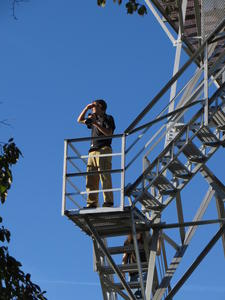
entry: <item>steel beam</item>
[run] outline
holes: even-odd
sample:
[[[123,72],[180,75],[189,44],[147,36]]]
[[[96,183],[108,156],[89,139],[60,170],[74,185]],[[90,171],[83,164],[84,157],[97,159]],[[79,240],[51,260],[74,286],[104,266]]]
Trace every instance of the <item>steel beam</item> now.
[[[140,256],[139,247],[137,240],[136,229],[134,217],[133,212],[131,209],[131,214],[132,232],[134,244],[135,254],[137,262],[138,268],[139,277],[141,289],[142,296],[144,300],[146,300],[145,295],[145,291],[144,287],[143,276],[141,262]]]
[[[166,272],[164,277],[161,282],[153,298],[153,300],[161,300],[165,292],[169,285],[171,280],[181,261],[197,228],[196,224],[195,226],[190,226],[188,231],[185,236],[185,238],[184,245],[179,248],[176,252]],[[206,210],[215,192],[213,191],[211,187],[210,187],[207,192],[195,216],[193,221],[200,221]]]
[[[154,275],[155,271],[156,256],[158,239],[159,235],[159,231],[158,230],[154,230],[153,233],[150,248],[149,260],[148,265],[148,270],[146,286],[146,292],[145,290],[146,295],[146,299],[150,299],[152,291]]]
[[[225,223],[218,231],[210,241],[200,254],[189,268],[178,282],[165,299],[166,300],[170,300],[178,291],[186,281],[191,275],[201,262],[206,256],[216,243],[220,237],[224,234],[225,228]]]
[[[115,292],[117,292],[122,298],[126,300],[130,300],[130,298],[123,292],[117,287],[114,285],[113,284],[107,277],[104,277],[104,280],[109,287],[110,285],[110,289],[115,290]]]
[[[179,28],[177,41],[175,57],[174,64],[173,72],[173,76],[177,73],[179,69],[181,56],[182,44],[182,38],[184,30],[184,24],[186,13],[187,4],[187,0],[182,0],[177,2],[178,6],[179,18]],[[168,111],[169,113],[173,111],[174,111],[175,104],[174,102],[176,101],[171,101],[171,100],[175,98],[177,86],[177,80],[176,80],[171,87],[170,95],[170,102]],[[165,148],[169,142],[169,138],[168,140],[169,131],[168,134],[166,135],[165,144]],[[168,123],[167,128],[170,126],[170,123]]]
[[[164,224],[162,223],[157,226],[150,226],[153,228],[163,229],[182,228],[190,226],[194,226],[207,225],[212,224],[223,223],[225,222],[225,218],[221,217],[223,218],[213,219],[198,221],[194,221],[178,223],[174,223]]]
[[[126,138],[125,133],[122,138],[121,151],[122,155],[121,158],[121,171],[122,169],[121,176],[121,190],[120,205],[121,209],[124,209],[124,205],[125,189],[125,174],[126,160],[125,162],[126,157],[125,153],[126,149]]]
[[[199,40],[199,47],[201,44],[201,13],[199,5],[199,0],[194,0],[195,15],[196,21],[197,33],[197,37]]]
[[[176,195],[176,204],[177,210],[178,220],[180,224],[183,224],[184,222],[183,212],[181,198],[180,193],[179,191]],[[185,229],[184,227],[180,227],[179,229],[180,233],[181,243],[183,244],[185,237]]]
[[[174,45],[176,42],[175,38],[173,36],[165,24],[162,19],[159,15],[154,7],[149,0],[145,0],[146,3],[149,8],[153,14],[156,19],[157,20],[164,31],[165,32],[172,43]]]
[[[208,125],[209,111],[209,93],[208,76],[208,43],[205,44],[204,57],[204,97],[205,101],[204,110],[204,125],[206,126]]]
[[[202,218],[207,208],[213,197],[215,193],[215,191],[210,187],[207,192],[196,214],[193,220],[194,222],[196,221],[200,221]],[[184,244],[187,245],[189,244],[194,234],[197,229],[197,225],[193,225],[195,226],[190,226],[185,236],[185,239]]]
[[[179,251],[180,247],[177,243],[164,232],[162,234],[163,239],[171,246],[177,251]]]
[[[84,216],[84,218],[87,224],[88,228],[99,245],[102,251],[106,257],[110,265],[119,278],[124,288],[127,292],[131,300],[136,300],[134,295],[132,291],[126,281],[116,264],[112,258],[110,254],[102,241],[101,237],[99,235],[95,229],[92,225],[87,216]]]
[[[225,218],[225,210],[223,201],[225,200],[225,197],[221,198],[221,197],[217,192],[215,193],[216,205],[219,219],[220,218]],[[222,242],[224,253],[224,257],[225,255],[225,232],[222,236]],[[222,228],[222,223],[221,226]]]
[[[223,197],[225,197],[225,188],[224,184],[220,181],[210,168],[205,165],[204,164],[200,170],[200,172],[201,174],[211,187],[219,194]]]
[[[207,42],[208,42],[223,28],[225,24],[225,20],[223,20],[219,25],[208,37],[199,48],[191,57],[182,67],[169,81],[162,89],[152,100],[145,108],[135,119],[128,127],[125,131],[126,134],[128,134],[143,118],[150,110],[159,100],[168,90],[177,80],[191,64],[191,63],[197,59],[204,49]]]
[[[64,142],[64,156],[63,173],[63,180],[62,197],[62,206],[61,213],[63,217],[66,209],[66,195],[65,197],[66,191],[66,181],[67,165],[67,159],[68,145],[66,139]]]
[[[98,252],[98,248],[97,244],[95,240],[93,240],[93,259],[94,269],[95,273],[97,270],[97,265],[102,265],[100,254]],[[103,275],[99,272],[99,277],[102,290],[103,300],[109,300],[108,297],[108,292],[104,283]]]

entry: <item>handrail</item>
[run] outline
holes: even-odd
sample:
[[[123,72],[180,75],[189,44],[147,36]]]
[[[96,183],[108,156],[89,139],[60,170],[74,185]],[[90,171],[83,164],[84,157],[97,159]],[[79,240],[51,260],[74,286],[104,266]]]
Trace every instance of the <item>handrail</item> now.
[[[149,127],[158,122],[164,120],[162,119],[167,119],[168,117],[172,117],[178,113],[186,109],[195,105],[203,102],[203,100],[198,100],[196,101],[183,106],[182,107],[175,110],[161,117],[155,119],[134,129],[130,131],[130,134],[132,134],[146,127]]]
[[[71,139],[65,139],[68,143],[77,142],[82,142],[92,140],[97,140],[101,139],[101,140],[105,139],[109,139],[118,138],[123,136],[123,132],[122,134],[118,134],[107,136],[89,137],[91,136],[87,137],[77,138],[73,139],[75,138]]]
[[[158,157],[157,157],[145,171],[137,178],[133,184],[129,185],[128,190],[127,188],[127,193],[133,189],[137,187],[137,186],[144,178],[148,173],[151,168],[157,163]],[[181,130],[176,137],[177,138],[179,138],[185,131],[187,126],[191,124],[192,124],[193,120],[194,120],[200,116],[204,109],[203,106],[193,117],[189,122],[189,123],[185,125],[183,129],[181,129]],[[223,91],[225,87],[225,81],[220,88],[215,92],[209,100],[209,104],[211,104],[216,98],[220,96],[221,91]],[[174,141],[171,141],[164,149],[161,153],[160,155],[166,154],[169,150],[171,145]]]
[[[185,85],[177,94],[174,98],[169,101],[169,102],[161,111],[157,116],[158,117],[160,117],[169,107],[177,98],[177,97],[181,95],[184,90],[190,85],[195,78],[195,77],[199,75],[203,68],[203,67],[204,66],[200,67],[194,75]],[[136,144],[144,135],[148,130],[151,127],[146,126],[142,133],[141,133],[129,147],[130,148],[126,149],[126,153],[128,153]]]
[[[126,134],[130,132],[143,118],[152,108],[158,101],[169,89],[177,80],[191,64],[199,55],[204,49],[208,42],[225,26],[225,19],[221,21],[221,22],[218,26],[207,38],[202,44],[190,58],[183,66],[169,81],[153,99],[135,119],[129,126],[125,131]]]

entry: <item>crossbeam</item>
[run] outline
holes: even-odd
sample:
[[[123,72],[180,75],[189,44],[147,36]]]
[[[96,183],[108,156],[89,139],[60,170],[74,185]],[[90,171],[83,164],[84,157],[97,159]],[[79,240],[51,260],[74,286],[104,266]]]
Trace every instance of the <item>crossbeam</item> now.
[[[172,299],[182,286],[187,280],[198,266],[210,251],[225,231],[225,223],[218,231],[210,241],[207,245],[202,251],[182,277],[177,283],[165,299],[165,300],[169,300]]]

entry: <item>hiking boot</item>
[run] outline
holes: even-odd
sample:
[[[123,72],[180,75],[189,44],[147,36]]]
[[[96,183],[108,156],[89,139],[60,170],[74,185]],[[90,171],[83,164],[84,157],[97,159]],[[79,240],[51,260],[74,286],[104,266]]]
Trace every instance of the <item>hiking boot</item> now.
[[[106,202],[101,206],[104,207],[113,207],[113,203],[107,202]]]
[[[97,205],[95,204],[89,204],[85,207],[82,208],[84,209],[88,209],[97,208]]]

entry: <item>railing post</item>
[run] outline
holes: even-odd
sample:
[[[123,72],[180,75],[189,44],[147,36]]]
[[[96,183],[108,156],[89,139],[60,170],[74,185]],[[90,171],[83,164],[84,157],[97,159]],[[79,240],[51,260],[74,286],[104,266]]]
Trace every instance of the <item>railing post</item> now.
[[[204,125],[207,126],[208,124],[209,109],[208,96],[208,43],[206,43],[204,51],[204,100],[205,98],[204,107]]]
[[[126,134],[123,134],[121,144],[122,142],[121,147],[121,170],[122,168],[121,175],[121,197],[120,208],[124,209],[124,200],[125,194],[124,196],[125,182],[125,158],[126,142]]]
[[[66,207],[66,181],[67,165],[67,156],[68,148],[68,144],[67,140],[64,140],[64,157],[63,174],[63,180],[62,197],[62,209],[61,213],[63,217],[64,215],[64,214]]]

